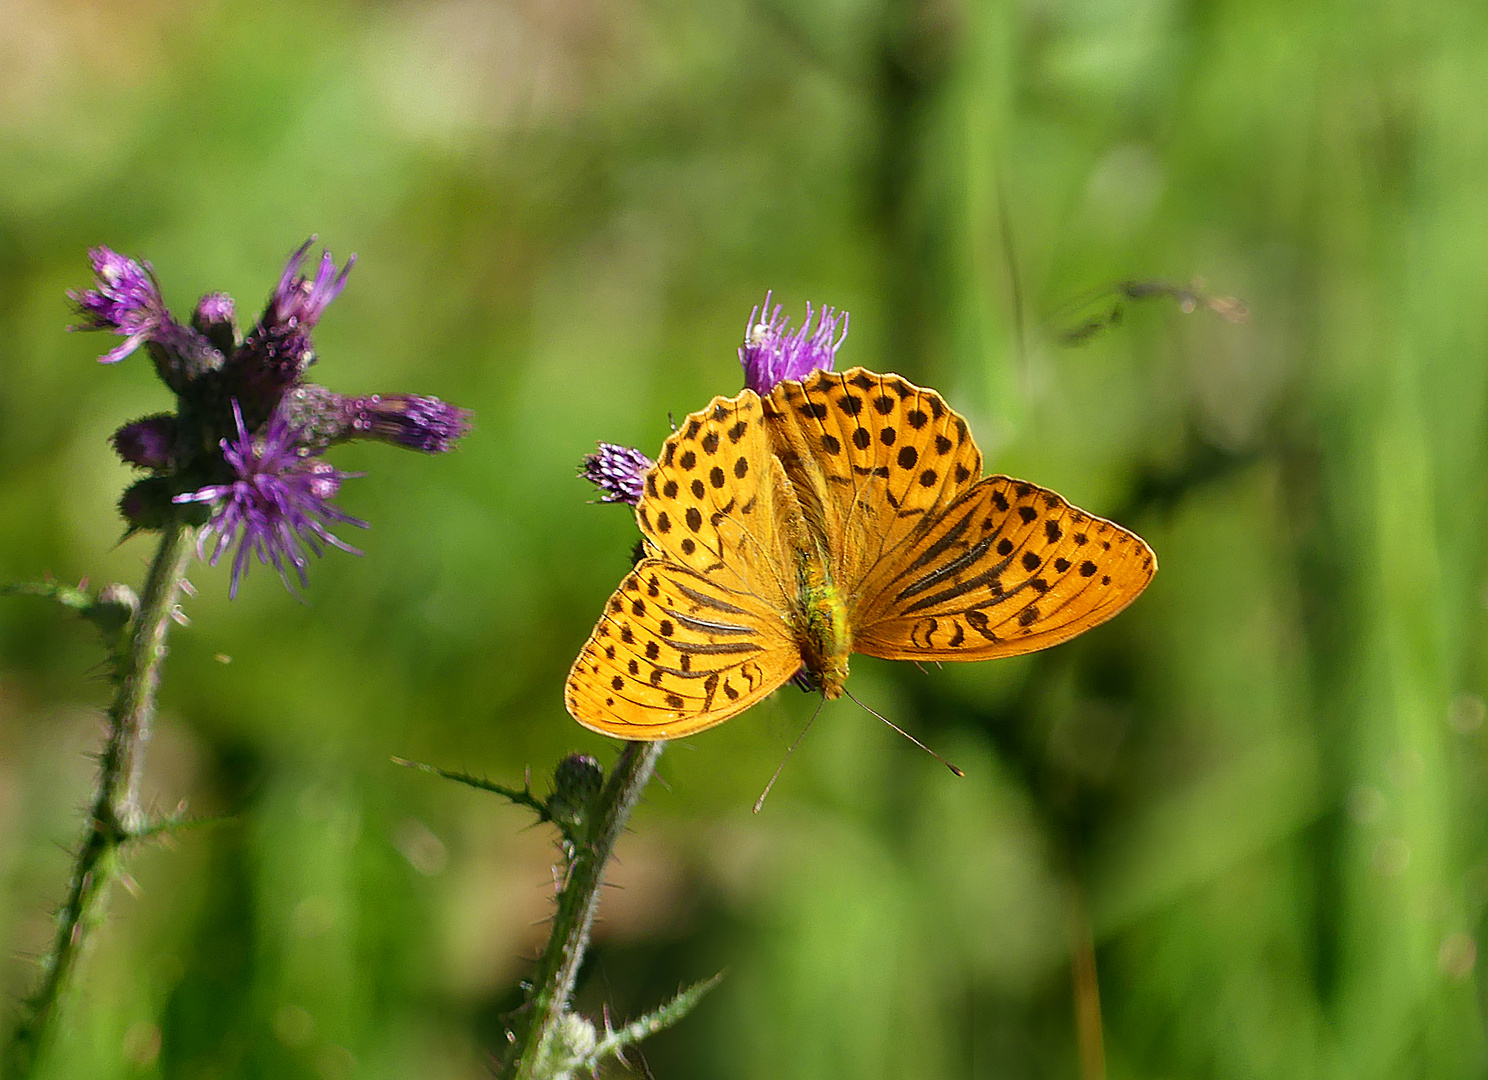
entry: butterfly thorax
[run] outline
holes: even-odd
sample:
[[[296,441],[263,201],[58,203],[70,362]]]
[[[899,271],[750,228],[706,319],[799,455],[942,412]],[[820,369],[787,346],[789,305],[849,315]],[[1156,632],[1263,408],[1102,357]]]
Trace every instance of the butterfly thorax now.
[[[851,649],[848,611],[841,595],[833,583],[820,551],[801,551],[798,563],[799,602],[798,621],[795,626],[804,671],[811,686],[820,690],[827,699],[835,699],[841,696],[848,673],[848,659]]]

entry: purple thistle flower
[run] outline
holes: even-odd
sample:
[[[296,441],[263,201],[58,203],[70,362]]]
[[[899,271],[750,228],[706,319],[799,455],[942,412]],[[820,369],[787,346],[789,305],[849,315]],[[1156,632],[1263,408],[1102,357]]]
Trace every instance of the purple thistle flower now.
[[[292,254],[276,288],[270,299],[262,322],[267,325],[296,325],[304,329],[314,328],[327,306],[343,291],[349,273],[356,261],[356,255],[350,256],[338,275],[334,259],[329,251],[324,251],[314,281],[299,275],[299,268],[316,237],[312,236]]]
[[[125,337],[124,341],[99,359],[104,363],[115,363],[125,358],[154,336],[162,326],[172,322],[149,264],[129,259],[104,246],[90,248],[89,255],[97,281],[97,289],[67,292],[85,321],[71,328],[75,330],[109,330]]]
[[[744,370],[746,387],[761,395],[768,394],[780,381],[802,379],[815,370],[832,370],[836,353],[847,337],[849,319],[848,312],[822,307],[816,327],[812,330],[813,312],[810,304],[806,304],[806,318],[798,330],[792,331],[789,319],[782,316],[780,305],[771,306],[772,293],[767,292],[763,305],[752,310],[744,341],[737,352]]]
[[[285,395],[278,408],[299,432],[300,446],[316,453],[335,443],[359,439],[370,439],[428,453],[445,453],[453,450],[456,442],[470,431],[472,414],[435,397],[419,395],[386,395],[344,396],[317,384],[301,383]]]
[[[444,453],[452,449],[455,442],[470,430],[472,414],[434,397],[415,395],[370,395],[343,400],[350,423],[349,437],[374,439],[429,453]]]
[[[122,460],[138,467],[162,471],[171,465],[178,434],[178,426],[175,416],[168,414],[156,414],[125,424],[110,437],[110,441]]]
[[[656,464],[638,449],[600,442],[597,452],[584,457],[578,474],[596,486],[601,492],[600,501],[606,503],[622,502],[633,506],[638,503],[643,492],[645,475]]]
[[[298,274],[314,236],[291,255],[261,318],[229,360],[226,385],[230,396],[237,398],[251,426],[256,427],[274,413],[286,391],[298,384],[307,368],[315,362],[316,356],[310,333],[330,303],[342,292],[356,256],[351,256],[338,274],[332,254],[324,252],[314,280]]]
[[[197,553],[214,566],[233,548],[230,594],[235,596],[253,558],[274,566],[291,593],[306,585],[309,558],[333,547],[360,554],[331,532],[336,523],[367,527],[332,503],[348,475],[319,457],[332,444],[364,437],[430,453],[446,453],[470,430],[471,413],[432,397],[400,394],[347,397],[304,381],[304,372],[316,359],[311,331],[345,286],[354,257],[339,268],[330,253],[324,253],[311,276],[300,274],[314,237],[290,256],[261,316],[246,336],[240,335],[232,297],[210,292],[197,301],[189,326],[177,323],[166,310],[151,266],[100,246],[89,252],[97,288],[69,293],[83,319],[77,329],[109,329],[127,339],[103,359],[112,362],[145,345],[162,380],[177,396],[177,412],[143,417],[119,428],[110,439],[122,460],[154,473],[132,483],[119,502],[130,532],[164,529],[173,523],[202,524]]]
[[[298,431],[280,416],[271,418],[256,439],[247,429],[236,401],[232,402],[237,431],[236,440],[221,439],[222,458],[237,476],[229,483],[211,485],[175,497],[175,503],[214,503],[211,517],[198,540],[198,555],[212,565],[236,542],[229,595],[233,598],[248,569],[250,553],[262,564],[275,566],[287,589],[295,591],[289,575],[292,567],[302,587],[307,585],[308,554],[320,556],[327,545],[355,554],[362,554],[329,532],[329,524],[340,522],[364,528],[368,525],[329,504],[348,475],[319,459],[302,454],[297,444]]]

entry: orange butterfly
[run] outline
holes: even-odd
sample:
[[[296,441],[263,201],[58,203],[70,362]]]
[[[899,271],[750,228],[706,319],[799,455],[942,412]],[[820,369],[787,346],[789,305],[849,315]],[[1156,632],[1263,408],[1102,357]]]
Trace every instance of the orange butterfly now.
[[[981,477],[982,457],[964,422],[936,393],[894,376],[853,368],[780,383],[763,398],[751,390],[713,401],[668,438],[636,508],[645,554],[616,591],[568,675],[564,701],[576,720],[595,731],[631,740],[671,739],[701,731],[736,715],[795,677],[832,700],[842,693],[852,651],[893,660],[976,660],[1018,655],[1060,643],[1117,615],[1141,593],[1157,570],[1154,554],[1140,536],[1072,506],[1052,491],[1003,476]]]

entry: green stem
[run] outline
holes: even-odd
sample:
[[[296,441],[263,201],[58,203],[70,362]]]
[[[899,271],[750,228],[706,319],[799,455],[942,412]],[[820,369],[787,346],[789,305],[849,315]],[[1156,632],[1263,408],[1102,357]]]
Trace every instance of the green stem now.
[[[108,894],[122,870],[121,848],[146,825],[139,801],[139,789],[169,627],[179,599],[182,578],[193,550],[192,529],[176,521],[166,526],[147,578],[139,610],[116,656],[115,696],[109,711],[108,741],[101,758],[98,787],[87,830],[76,859],[68,894],[59,912],[56,938],[44,962],[41,983],[28,1000],[8,1047],[6,1075],[12,1080],[31,1076],[49,1046],[97,927],[103,923]]]
[[[521,1080],[538,1080],[540,1067],[557,1026],[567,1011],[577,973],[586,949],[597,908],[604,870],[637,802],[650,779],[665,743],[661,742],[627,742],[594,808],[589,831],[584,843],[576,844],[559,897],[551,934],[533,972],[531,995],[512,1033],[514,1053],[507,1074]]]

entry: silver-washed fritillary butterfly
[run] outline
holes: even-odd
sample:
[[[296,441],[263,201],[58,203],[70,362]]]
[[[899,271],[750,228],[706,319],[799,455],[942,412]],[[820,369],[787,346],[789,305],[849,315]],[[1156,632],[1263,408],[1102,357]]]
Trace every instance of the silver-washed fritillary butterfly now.
[[[829,700],[841,695],[852,651],[894,660],[979,660],[1023,654],[1063,642],[1115,616],[1139,595],[1157,570],[1154,553],[1135,533],[1075,508],[1054,492],[1004,476],[981,477],[982,457],[963,420],[936,394],[898,377],[854,368],[780,383],[763,399],[751,390],[713,401],[668,438],[636,509],[645,555],[618,588],[569,673],[564,699],[571,714],[587,728],[629,740],[671,739],[706,729],[743,711],[800,673]]]

